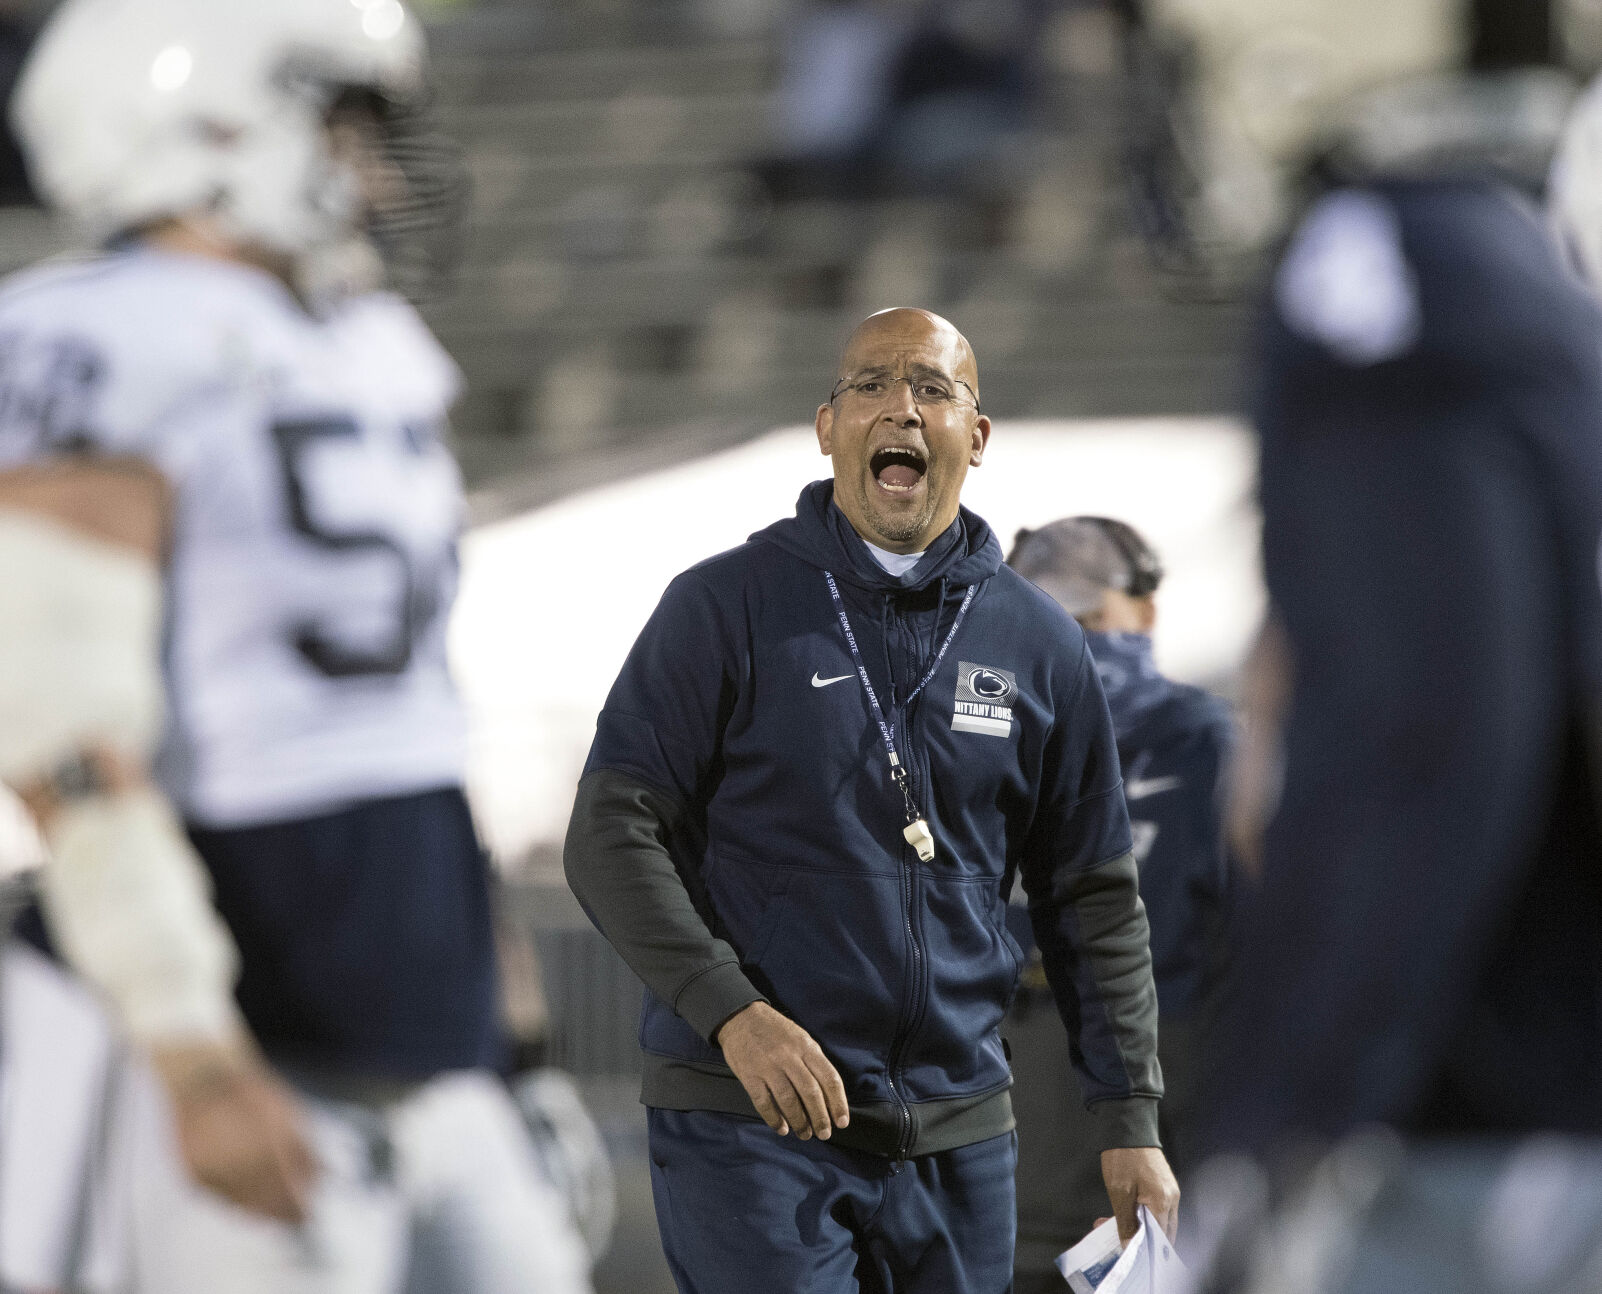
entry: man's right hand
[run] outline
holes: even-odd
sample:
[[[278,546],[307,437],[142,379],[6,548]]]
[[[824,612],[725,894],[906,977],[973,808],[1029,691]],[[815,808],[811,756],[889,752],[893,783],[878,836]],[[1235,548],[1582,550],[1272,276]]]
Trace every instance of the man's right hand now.
[[[318,1172],[317,1161],[303,1131],[303,1115],[291,1090],[245,1047],[217,1045],[157,1048],[152,1058],[171,1100],[180,1152],[193,1180],[244,1210],[295,1225],[305,1221],[309,1195]]]
[[[835,1068],[809,1033],[764,1002],[754,1002],[723,1022],[713,1039],[765,1122],[782,1137],[793,1130],[799,1139],[829,1139],[834,1127],[847,1127],[850,1118],[843,1083]]]

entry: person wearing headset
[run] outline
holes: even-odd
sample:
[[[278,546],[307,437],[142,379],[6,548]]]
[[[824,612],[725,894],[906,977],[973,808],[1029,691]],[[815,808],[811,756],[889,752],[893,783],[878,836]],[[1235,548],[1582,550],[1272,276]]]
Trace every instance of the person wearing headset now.
[[[1155,595],[1165,573],[1157,554],[1131,525],[1104,517],[1076,516],[1018,532],[1006,563],[1061,604],[1083,626],[1113,719],[1144,903],[1147,910],[1159,1004],[1159,1050],[1169,1092],[1160,1117],[1162,1143],[1178,1173],[1184,1173],[1188,1108],[1197,1039],[1214,1004],[1226,960],[1231,877],[1223,841],[1220,789],[1236,730],[1228,706],[1204,691],[1166,679],[1155,666],[1151,636],[1157,617]],[[1008,1022],[1020,1143],[1017,1287],[1020,1294],[1062,1286],[1051,1260],[1106,1212],[1074,1149],[1093,1132],[1079,1110],[1049,1097],[1070,1079],[1066,1041],[1051,1032],[1055,1011],[1035,1009],[1049,990],[1033,964]],[[1018,907],[1010,911],[1014,933],[1027,937],[1027,915]]]

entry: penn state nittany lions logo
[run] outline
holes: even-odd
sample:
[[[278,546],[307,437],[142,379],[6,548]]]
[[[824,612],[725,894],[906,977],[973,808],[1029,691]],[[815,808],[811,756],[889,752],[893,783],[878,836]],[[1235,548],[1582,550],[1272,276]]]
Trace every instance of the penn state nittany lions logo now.
[[[954,731],[1006,737],[1011,735],[1013,715],[1011,705],[1018,691],[1014,672],[999,668],[963,661],[959,663],[952,726]]]
[[[984,667],[972,669],[967,679],[968,688],[977,696],[987,701],[1000,701],[1007,697],[1012,690],[1013,686],[1009,678],[994,670]]]

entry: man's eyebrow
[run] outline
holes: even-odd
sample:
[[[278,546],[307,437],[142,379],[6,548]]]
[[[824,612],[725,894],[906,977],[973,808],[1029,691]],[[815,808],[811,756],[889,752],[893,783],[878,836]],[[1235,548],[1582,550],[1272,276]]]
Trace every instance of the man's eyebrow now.
[[[958,380],[938,367],[920,362],[915,362],[906,366],[904,375],[917,378],[926,377],[935,377],[948,382]],[[884,364],[865,367],[847,375],[840,380],[858,381],[871,378],[889,376],[895,371],[895,366]]]

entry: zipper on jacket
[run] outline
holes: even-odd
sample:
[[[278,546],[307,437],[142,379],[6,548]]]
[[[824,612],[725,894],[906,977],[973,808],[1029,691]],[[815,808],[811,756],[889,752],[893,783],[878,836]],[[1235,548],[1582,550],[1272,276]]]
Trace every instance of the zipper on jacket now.
[[[890,1081],[904,1112],[899,1158],[904,1159],[911,1150],[917,1136],[917,1116],[910,1102],[895,1084],[905,1049],[921,1025],[929,995],[926,960],[916,936],[914,913],[920,863],[903,848],[901,855],[905,894],[904,917],[913,954],[912,996],[909,1010],[892,1050]],[[909,701],[895,705],[897,731],[904,734],[905,768],[916,803],[926,806],[923,766],[914,742],[912,708],[919,707],[925,696],[921,693]],[[903,629],[911,638],[912,649],[907,660],[913,678],[921,678],[927,664],[919,659],[919,646],[915,630],[908,624]],[[946,584],[942,579],[935,605],[931,646],[940,641],[941,617],[946,601]]]
[[[904,1162],[914,1145],[916,1129],[915,1115],[905,1093],[901,1064],[903,1051],[919,1021],[925,989],[925,957],[917,935],[914,917],[916,890],[915,861],[909,861],[909,846],[902,845],[899,855],[902,890],[902,915],[911,958],[909,980],[910,1000],[904,999],[905,1010],[893,1039],[887,1067],[887,1083],[897,1104],[900,1128],[897,1139],[896,1162]],[[911,753],[910,707],[900,701],[900,688],[896,682],[895,653],[890,641],[892,628],[897,634],[907,631],[891,598],[891,613],[885,632],[886,656],[891,668],[892,704],[896,731],[905,734],[907,774],[912,781],[914,796],[918,795],[917,778]],[[918,674],[915,648],[911,658],[914,679]]]
[[[913,918],[914,888],[913,865],[908,860],[909,847],[903,843],[899,851],[899,865],[902,894],[902,916],[910,954],[909,993],[903,1000],[903,1012],[893,1039],[887,1066],[887,1082],[898,1107],[899,1128],[895,1157],[898,1162],[906,1160],[913,1142],[913,1113],[901,1085],[900,1067],[903,1049],[910,1035],[922,987],[923,967],[923,951],[918,939]],[[904,731],[906,710],[897,705],[895,711],[898,730]]]

